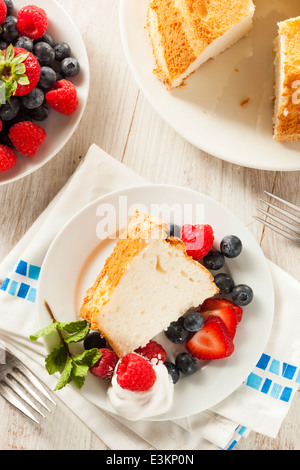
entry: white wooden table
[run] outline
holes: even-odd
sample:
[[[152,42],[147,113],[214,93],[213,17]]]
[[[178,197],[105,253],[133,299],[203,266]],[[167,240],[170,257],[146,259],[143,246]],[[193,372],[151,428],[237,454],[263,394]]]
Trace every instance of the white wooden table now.
[[[108,153],[152,182],[178,185],[191,188],[210,196],[224,204],[243,221],[259,242],[267,258],[276,263],[300,281],[299,248],[268,230],[263,230],[262,226],[253,219],[259,199],[265,190],[276,193],[282,197],[300,204],[299,172],[286,173],[258,171],[232,165],[208,155],[186,142],[163,122],[139,90],[129,70],[123,53],[119,32],[117,0],[88,0],[89,8],[80,0],[58,0],[71,15],[78,26],[87,47],[91,69],[91,90],[86,112],[76,133],[62,151],[45,166],[35,173],[16,183],[0,187],[0,261],[5,257],[70,177],[92,143],[96,143]],[[106,449],[105,445],[89,430],[88,425],[81,422],[66,408],[59,405],[57,411],[38,428],[0,397],[0,449]],[[236,448],[253,450],[280,449],[300,450],[300,399],[298,393],[276,439],[271,439],[252,433],[247,439],[243,439]]]

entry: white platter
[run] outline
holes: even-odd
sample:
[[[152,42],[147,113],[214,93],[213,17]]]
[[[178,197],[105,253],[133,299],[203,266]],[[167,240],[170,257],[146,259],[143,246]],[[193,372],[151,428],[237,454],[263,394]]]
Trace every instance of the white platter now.
[[[254,0],[256,7],[253,30],[248,38],[244,38],[213,60],[206,63],[186,80],[186,86],[168,92],[152,73],[154,64],[150,47],[145,28],[147,0],[120,0],[120,28],[123,46],[127,60],[135,80],[146,98],[161,117],[179,134],[193,145],[220,159],[242,166],[264,170],[293,171],[300,170],[300,142],[280,144],[272,138],[272,127],[274,84],[274,63],[273,42],[277,34],[277,22],[292,17],[300,15],[300,5],[298,0]],[[241,101],[250,98],[248,106],[242,107]]]
[[[154,418],[158,420],[163,420],[179,418],[194,414],[214,406],[238,388],[253,369],[264,350],[272,326],[274,305],[273,286],[267,262],[258,244],[246,227],[226,208],[209,198],[197,192],[173,186],[153,185],[130,188],[112,193],[93,202],[72,218],[60,232],[49,249],[42,267],[38,290],[37,305],[40,327],[50,324],[50,318],[44,303],[46,299],[58,321],[72,321],[76,319],[87,288],[92,285],[114,247],[116,230],[125,228],[128,216],[132,215],[135,208],[139,208],[160,216],[164,216],[160,209],[174,208],[172,219],[177,224],[198,222],[211,224],[214,230],[216,248],[225,235],[234,234],[240,237],[245,247],[239,257],[226,263],[227,269],[233,277],[236,283],[245,283],[251,286],[254,292],[254,301],[244,309],[244,314],[235,337],[235,352],[229,358],[208,362],[192,376],[182,376],[175,386],[174,402],[169,412]],[[114,412],[107,401],[106,394],[108,383],[89,374],[81,393],[102,409]],[[177,348],[161,333],[158,338],[167,350],[169,360],[173,360]],[[45,341],[48,350],[55,344],[56,337]],[[115,228],[115,215],[118,224]]]
[[[49,118],[45,121],[40,123],[36,122],[46,130],[47,137],[35,156],[30,158],[18,154],[18,160],[15,167],[7,171],[0,174],[0,185],[10,183],[26,176],[37,170],[52,159],[64,146],[74,133],[81,119],[85,109],[88,97],[90,78],[89,63],[86,49],[79,30],[70,16],[62,6],[55,0],[40,0],[31,2],[44,9],[48,16],[49,24],[47,31],[52,35],[56,42],[62,41],[66,42],[70,45],[72,56],[78,59],[80,63],[81,70],[79,75],[71,79],[72,83],[76,86],[79,101],[79,105],[75,113],[70,116],[65,116],[50,109]],[[15,9],[14,14],[22,7],[29,4],[27,0],[14,0]]]

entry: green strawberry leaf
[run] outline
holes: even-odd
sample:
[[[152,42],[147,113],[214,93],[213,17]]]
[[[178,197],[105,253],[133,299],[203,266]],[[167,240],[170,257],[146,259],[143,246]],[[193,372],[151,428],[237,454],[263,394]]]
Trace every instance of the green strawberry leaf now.
[[[29,79],[28,78],[25,74],[22,74],[19,78],[17,82],[18,84],[23,85],[29,85],[30,83]]]
[[[20,53],[15,56],[11,61],[11,65],[12,63],[15,67],[16,66],[22,63],[26,60],[29,55],[29,51],[28,53]]]
[[[6,50],[5,55],[5,61],[7,62],[11,62],[13,60],[14,56],[14,48],[12,44],[10,44]]]

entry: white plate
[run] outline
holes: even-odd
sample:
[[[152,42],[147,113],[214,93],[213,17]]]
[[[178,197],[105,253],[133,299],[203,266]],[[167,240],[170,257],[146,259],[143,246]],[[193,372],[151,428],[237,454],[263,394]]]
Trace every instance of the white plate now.
[[[122,41],[129,66],[138,85],[147,99],[162,118],[178,133],[195,146],[223,160],[247,167],[266,170],[280,170],[287,171],[300,170],[300,143],[281,144],[273,140],[272,131],[274,68],[273,42],[277,34],[277,22],[300,14],[299,0],[254,0],[256,8],[254,27],[249,37],[243,39],[213,60],[205,64],[187,79],[185,87],[167,92],[161,82],[152,74],[153,64],[152,54],[144,26],[148,0],[120,0],[120,26]],[[239,104],[246,98],[250,98],[249,104],[244,108]]]
[[[57,236],[49,250],[42,267],[37,300],[38,313],[41,328],[50,323],[49,315],[44,305],[46,299],[57,319],[63,321],[76,320],[86,289],[92,285],[114,247],[117,240],[110,238],[115,232],[114,223],[106,235],[99,233],[104,222],[109,209],[109,222],[114,222],[114,213],[121,230],[126,226],[128,218],[136,207],[160,216],[166,215],[160,211],[169,207],[177,208],[173,221],[179,225],[183,222],[202,223],[202,212],[206,223],[211,224],[214,229],[217,245],[226,234],[235,234],[240,237],[244,245],[244,250],[239,257],[227,263],[227,267],[231,273],[236,283],[246,283],[252,287],[255,295],[252,303],[245,308],[243,317],[235,337],[235,352],[228,358],[210,362],[192,376],[186,377],[182,376],[175,386],[174,403],[170,411],[154,419],[159,420],[173,419],[188,416],[209,408],[221,401],[239,387],[253,369],[264,350],[272,326],[274,305],[272,281],[267,263],[259,246],[246,227],[229,211],[221,205],[209,198],[191,190],[170,186],[154,185],[150,186],[135,187],[112,193],[93,202],[73,217]],[[106,400],[107,382],[98,379],[89,374],[81,393],[102,409],[114,412]],[[172,361],[176,347],[167,340],[162,332],[160,338]],[[46,342],[48,350],[54,345],[53,338]],[[192,216],[189,212],[188,207],[193,209]]]
[[[81,119],[85,109],[89,91],[90,74],[88,58],[85,46],[80,33],[77,27],[65,9],[55,0],[41,0],[32,2],[45,10],[48,16],[49,24],[47,31],[52,35],[56,42],[61,41],[65,41],[70,45],[72,54],[80,62],[81,70],[79,75],[71,79],[72,82],[76,87],[78,93],[79,105],[75,113],[70,116],[65,116],[50,109],[49,118],[45,121],[37,124],[41,125],[47,132],[47,137],[35,156],[30,158],[18,154],[18,161],[15,167],[7,171],[0,174],[0,185],[12,182],[28,175],[41,167],[57,154],[69,140],[75,131]],[[22,7],[29,4],[28,0],[14,0],[15,10],[14,14]]]

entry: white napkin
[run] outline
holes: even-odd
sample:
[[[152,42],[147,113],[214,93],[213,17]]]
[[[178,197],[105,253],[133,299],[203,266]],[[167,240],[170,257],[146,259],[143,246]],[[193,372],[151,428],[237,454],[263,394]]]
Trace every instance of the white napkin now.
[[[112,416],[89,403],[78,390],[71,386],[66,387],[56,394],[67,406],[72,402],[72,411],[96,433],[111,450],[163,450],[232,449],[242,436],[247,436],[250,430],[272,437],[276,436],[289,409],[293,397],[298,388],[300,377],[299,367],[300,361],[300,328],[298,320],[300,311],[300,295],[299,284],[286,273],[270,262],[270,269],[273,277],[275,294],[275,318],[271,336],[265,351],[252,374],[248,378],[232,395],[212,409],[182,420],[162,422],[131,422]],[[35,299],[39,275],[44,257],[53,239],[61,227],[79,210],[93,200],[116,189],[147,183],[144,179],[108,155],[96,145],[92,145],[84,160],[70,180],[3,262],[0,266],[0,318],[0,331],[3,341],[7,342],[21,360],[47,384],[53,389],[58,377],[48,375],[44,367],[45,348],[42,342],[29,342],[29,335],[36,331],[38,326]]]

